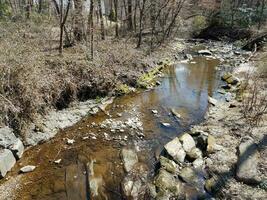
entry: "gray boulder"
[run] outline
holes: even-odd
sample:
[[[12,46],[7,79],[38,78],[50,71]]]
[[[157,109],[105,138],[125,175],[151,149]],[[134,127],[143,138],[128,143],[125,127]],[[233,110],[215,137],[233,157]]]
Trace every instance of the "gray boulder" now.
[[[13,130],[8,127],[3,127],[5,128],[0,128],[0,147],[5,148],[7,148],[15,143],[16,143],[17,139],[18,138],[14,135]]]
[[[176,138],[171,141],[164,146],[164,147],[169,155],[172,156],[173,159],[178,162],[184,162],[185,156],[186,156],[186,152],[185,152],[179,139],[179,138],[176,137]]]
[[[6,173],[11,170],[11,168],[15,165],[16,161],[16,160],[11,151],[7,149],[2,149],[4,150],[0,150],[0,178],[1,178],[5,177]]]
[[[21,158],[24,151],[24,146],[21,140],[16,137],[13,132],[13,130],[8,127],[3,127],[5,128],[0,128],[0,147],[1,147],[5,149],[10,149],[14,155],[17,160]]]
[[[258,151],[257,146],[252,139],[248,139],[247,141],[243,141],[239,146],[238,150],[239,152],[239,156],[237,166],[236,177],[238,180],[248,184],[256,184],[260,182],[258,171],[259,156],[259,152]]]

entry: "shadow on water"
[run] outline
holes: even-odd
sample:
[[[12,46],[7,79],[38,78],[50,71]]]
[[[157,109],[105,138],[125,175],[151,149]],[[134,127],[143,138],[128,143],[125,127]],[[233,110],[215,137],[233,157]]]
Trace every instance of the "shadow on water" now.
[[[20,199],[87,199],[90,193],[92,199],[96,200],[109,199],[122,199],[120,185],[125,175],[122,164],[120,152],[122,147],[127,146],[135,147],[138,151],[138,156],[140,161],[146,163],[151,169],[155,161],[154,152],[159,149],[172,138],[176,137],[180,133],[189,129],[191,125],[199,123],[203,120],[208,106],[208,96],[216,96],[219,83],[219,79],[215,69],[219,62],[202,57],[196,57],[191,64],[177,64],[166,69],[161,80],[161,85],[154,89],[149,91],[142,91],[115,99],[113,104],[108,109],[109,116],[101,113],[89,117],[83,120],[74,126],[61,131],[55,138],[48,142],[33,148],[26,152],[24,157],[18,162],[22,165],[33,164],[38,166],[34,172],[23,176],[24,185],[17,192]],[[143,139],[130,135],[128,130],[115,134],[123,138],[128,135],[128,141],[123,141],[114,139],[108,140],[104,137],[105,133],[110,135],[114,135],[110,129],[102,129],[97,126],[92,126],[92,124],[100,124],[107,119],[119,120],[125,122],[128,118],[139,118],[142,123],[144,136]],[[171,115],[171,109],[176,109],[174,110],[182,116],[180,120]],[[73,145],[66,145],[66,138],[76,139]],[[94,133],[96,138],[84,140],[84,137],[89,135]],[[170,123],[171,127],[164,127],[161,122]],[[151,111],[153,109],[158,111],[158,115],[153,115]],[[61,159],[60,165],[54,163],[56,159]],[[19,171],[19,165],[13,172]]]

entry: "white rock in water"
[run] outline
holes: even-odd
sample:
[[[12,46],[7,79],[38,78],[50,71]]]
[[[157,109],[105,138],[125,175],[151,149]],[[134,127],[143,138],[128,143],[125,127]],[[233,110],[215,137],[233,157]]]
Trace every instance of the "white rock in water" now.
[[[75,141],[74,139],[68,139],[67,137],[67,143],[68,145],[72,145]]]
[[[172,125],[169,123],[162,123],[162,125],[166,127],[170,127]]]
[[[11,168],[15,165],[16,161],[16,160],[11,151],[7,149],[3,149],[5,150],[0,150],[0,178],[5,176],[7,172],[11,170]]]
[[[200,50],[199,49],[198,54],[211,56],[212,54],[212,52],[208,50]]]
[[[154,114],[158,114],[158,111],[156,110],[152,110],[153,115]]]
[[[20,172],[25,173],[31,172],[35,170],[36,166],[30,165],[26,166],[25,166],[20,169]]]
[[[172,156],[175,161],[180,162],[184,162],[185,156],[186,156],[186,152],[184,150],[181,143],[180,142],[179,138],[176,137],[176,138],[171,141],[164,146],[164,147],[170,156]]]

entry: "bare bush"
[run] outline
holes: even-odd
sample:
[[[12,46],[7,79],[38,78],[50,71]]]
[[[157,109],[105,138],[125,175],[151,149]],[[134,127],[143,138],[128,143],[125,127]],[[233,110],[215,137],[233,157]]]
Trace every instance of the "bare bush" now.
[[[248,74],[247,77],[248,83],[247,81],[246,93],[243,94],[243,110],[242,110],[244,118],[250,127],[251,128],[258,126],[259,126],[263,119],[263,115],[267,112],[267,94],[265,89],[264,86],[262,78],[257,73],[256,75]]]

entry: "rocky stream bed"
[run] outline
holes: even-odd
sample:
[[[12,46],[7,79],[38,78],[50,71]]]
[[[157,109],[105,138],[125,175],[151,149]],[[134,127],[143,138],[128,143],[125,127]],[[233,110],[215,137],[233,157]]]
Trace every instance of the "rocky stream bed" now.
[[[252,131],[250,135],[246,134],[247,126],[241,115],[242,103],[238,101],[243,79],[242,72],[246,71],[251,64],[246,62],[251,52],[241,51],[231,44],[219,43],[208,43],[200,44],[196,42],[193,47],[182,52],[178,52],[170,62],[159,63],[162,67],[154,74],[156,79],[149,83],[145,89],[139,90],[118,98],[108,98],[81,103],[71,108],[57,112],[52,112],[38,126],[34,126],[26,139],[21,142],[9,128],[0,129],[0,145],[2,149],[0,155],[0,175],[5,178],[0,181],[0,199],[137,199],[246,199],[266,199],[267,154],[266,145],[266,115],[262,126]],[[24,144],[35,145],[24,152]]]

